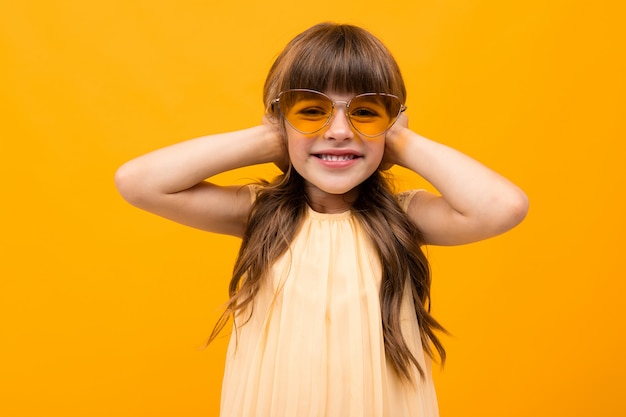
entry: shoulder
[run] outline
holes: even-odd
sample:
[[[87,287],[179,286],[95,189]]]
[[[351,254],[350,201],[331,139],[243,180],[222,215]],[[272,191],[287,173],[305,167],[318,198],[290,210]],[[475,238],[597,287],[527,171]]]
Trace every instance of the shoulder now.
[[[404,212],[408,212],[410,204],[416,195],[421,192],[426,192],[422,189],[412,189],[395,194],[395,197],[398,203]]]

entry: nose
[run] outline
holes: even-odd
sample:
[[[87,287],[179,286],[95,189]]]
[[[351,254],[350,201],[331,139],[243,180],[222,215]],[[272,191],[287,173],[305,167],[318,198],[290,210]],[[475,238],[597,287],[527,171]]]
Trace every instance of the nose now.
[[[341,106],[336,106],[328,126],[325,133],[325,137],[328,139],[341,141],[342,140],[350,139],[354,137],[354,132],[348,117],[345,105]]]

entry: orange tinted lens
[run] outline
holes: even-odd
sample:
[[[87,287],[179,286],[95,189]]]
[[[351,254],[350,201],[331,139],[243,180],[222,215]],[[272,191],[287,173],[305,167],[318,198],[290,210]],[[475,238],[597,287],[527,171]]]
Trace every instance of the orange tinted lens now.
[[[288,122],[297,130],[303,133],[313,133],[324,127],[328,121],[332,113],[332,102],[325,96],[319,93],[308,91],[299,91],[295,90],[282,93],[279,98],[279,104],[281,111]]]
[[[400,112],[401,104],[397,97],[383,94],[365,94],[354,97],[350,103],[349,112],[350,120],[356,130],[367,136],[376,136],[382,134],[394,123]]]

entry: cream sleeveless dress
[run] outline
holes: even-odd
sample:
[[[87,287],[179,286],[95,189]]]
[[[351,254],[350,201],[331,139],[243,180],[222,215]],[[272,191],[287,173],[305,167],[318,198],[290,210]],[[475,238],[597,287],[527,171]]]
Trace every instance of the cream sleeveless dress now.
[[[250,320],[233,332],[228,349],[221,401],[221,417],[438,417],[437,402],[431,374],[431,360],[422,350],[417,321],[409,292],[405,291],[401,315],[404,336],[411,350],[425,371],[425,379],[415,369],[413,385],[401,382],[387,361],[384,350],[379,297],[381,266],[375,249],[350,211],[337,214],[318,213],[309,208],[307,216],[289,251],[274,265],[271,275],[256,297]],[[405,210],[415,191],[399,194],[398,199]]]

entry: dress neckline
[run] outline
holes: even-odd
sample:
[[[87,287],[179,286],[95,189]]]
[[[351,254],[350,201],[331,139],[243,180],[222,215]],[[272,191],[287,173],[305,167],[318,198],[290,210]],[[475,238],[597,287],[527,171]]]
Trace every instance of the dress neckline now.
[[[316,211],[309,205],[307,204],[308,217],[323,220],[331,220],[348,219],[352,217],[352,211],[349,209],[345,211],[336,213],[324,213]]]

